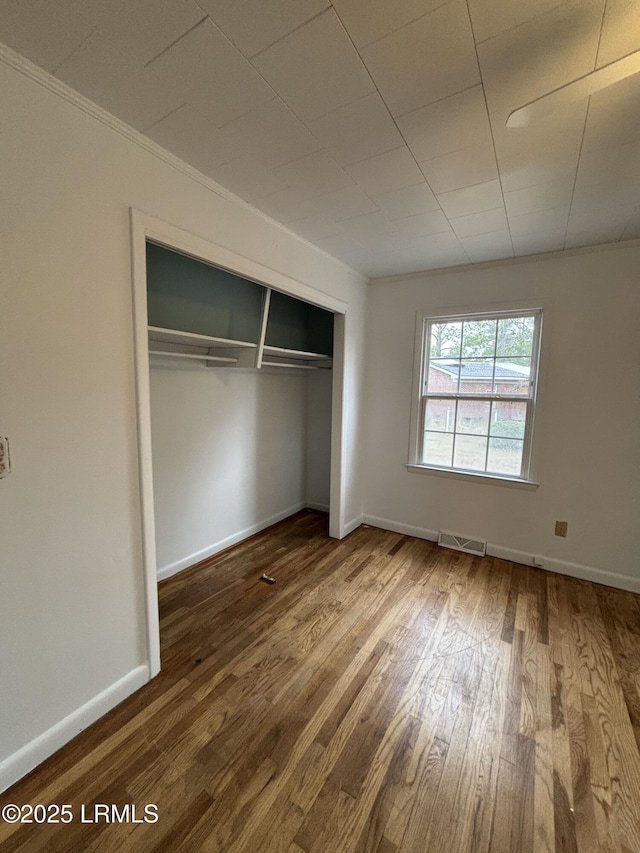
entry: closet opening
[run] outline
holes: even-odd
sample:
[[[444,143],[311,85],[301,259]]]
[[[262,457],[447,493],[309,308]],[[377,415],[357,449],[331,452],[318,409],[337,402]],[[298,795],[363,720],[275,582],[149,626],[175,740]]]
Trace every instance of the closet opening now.
[[[345,304],[285,275],[138,212],[132,211],[133,268],[141,498],[147,630],[151,676],[160,670],[157,582],[212,556],[306,507],[329,512],[329,534],[342,537],[342,496],[341,467]]]

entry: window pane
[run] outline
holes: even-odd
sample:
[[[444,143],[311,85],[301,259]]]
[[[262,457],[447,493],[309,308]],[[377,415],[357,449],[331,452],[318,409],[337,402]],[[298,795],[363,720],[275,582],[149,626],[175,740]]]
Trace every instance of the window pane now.
[[[473,321],[464,321],[463,326],[462,353],[462,359],[468,358],[486,356],[493,357],[495,352],[497,320],[475,320]]]
[[[431,359],[429,363],[429,372],[427,378],[427,390],[431,393],[457,393],[458,385],[458,375],[460,368],[459,362],[452,359]]]
[[[430,431],[453,432],[455,420],[456,404],[456,400],[445,400],[431,399],[427,401],[425,417],[425,429]]]
[[[496,356],[522,357],[530,359],[533,347],[534,317],[521,317],[501,319],[498,322],[497,345]]]
[[[519,476],[521,472],[523,447],[523,441],[514,439],[500,438],[489,438],[489,449],[487,467],[487,472],[499,473]]]
[[[453,434],[433,432],[424,432],[423,463],[428,464],[451,467],[453,446]]]
[[[527,409],[527,403],[522,403],[493,401],[492,414],[490,432],[491,436],[506,438],[514,438],[523,439],[524,437]]]
[[[456,426],[456,432],[466,434],[477,434],[487,436],[489,431],[490,402],[461,400],[458,403]]]
[[[432,323],[431,328],[430,353],[430,358],[440,358],[445,357],[458,358],[460,354],[461,333],[462,329],[462,322],[452,322]]]
[[[520,364],[509,358],[496,358],[494,392],[499,394],[510,395],[519,395],[528,396],[530,388],[529,384],[530,370],[530,359],[520,358]]]
[[[494,359],[480,358],[472,359],[468,358],[461,361],[460,368],[460,381],[459,392],[470,394],[488,394],[492,393],[492,381],[494,369]]]
[[[483,471],[485,470],[485,465],[487,442],[487,436],[463,435],[456,435],[454,458],[454,467]]]

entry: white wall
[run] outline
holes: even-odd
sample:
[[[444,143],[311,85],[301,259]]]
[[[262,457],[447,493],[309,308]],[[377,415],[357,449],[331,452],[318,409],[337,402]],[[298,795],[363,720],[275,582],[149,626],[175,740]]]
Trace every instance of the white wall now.
[[[356,456],[362,319],[364,285],[358,275],[239,204],[224,197],[153,154],[67,99],[67,89],[26,65],[27,74],[16,70],[14,54],[2,50],[0,66],[0,114],[5,117],[0,138],[2,263],[2,307],[0,311],[0,432],[11,440],[13,472],[0,483],[0,683],[2,687],[0,738],[0,788],[19,776],[140,682],[146,661],[136,437],[129,213],[130,205],[246,256],[350,303],[351,329],[345,384],[356,391],[346,401],[345,484],[347,520],[361,515]]]
[[[301,373],[239,370],[180,364],[164,359],[153,359],[151,372],[151,407],[157,560],[159,577],[167,576],[208,556],[295,511],[306,504],[307,429],[306,416],[306,376]],[[330,422],[324,425],[330,436]]]
[[[522,560],[536,554],[546,557],[546,567],[640,590],[640,568],[637,543],[640,490],[640,397],[638,393],[638,370],[640,366],[640,248],[635,246],[406,277],[372,283],[367,326],[367,428],[366,515],[370,521],[429,535],[441,529],[486,538],[496,553]],[[546,359],[542,367],[539,407],[535,426],[537,491],[528,491],[407,471],[413,364],[415,316],[442,308],[459,310],[521,300],[544,301],[544,343]],[[555,519],[569,522],[567,539],[554,536]]]

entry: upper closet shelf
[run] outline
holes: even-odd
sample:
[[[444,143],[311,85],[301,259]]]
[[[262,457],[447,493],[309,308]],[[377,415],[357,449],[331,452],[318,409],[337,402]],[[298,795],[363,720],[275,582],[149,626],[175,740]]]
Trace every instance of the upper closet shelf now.
[[[223,348],[239,348],[256,349],[258,344],[247,342],[170,329],[153,326],[148,326],[148,335],[149,341],[193,346]]]

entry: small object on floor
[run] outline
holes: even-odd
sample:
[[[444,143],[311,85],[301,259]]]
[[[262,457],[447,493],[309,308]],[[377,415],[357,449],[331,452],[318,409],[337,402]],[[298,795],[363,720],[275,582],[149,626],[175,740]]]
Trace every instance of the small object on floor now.
[[[276,582],[275,578],[269,576],[264,573],[263,572],[259,580],[262,580],[268,583],[273,584]]]

